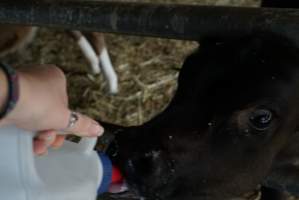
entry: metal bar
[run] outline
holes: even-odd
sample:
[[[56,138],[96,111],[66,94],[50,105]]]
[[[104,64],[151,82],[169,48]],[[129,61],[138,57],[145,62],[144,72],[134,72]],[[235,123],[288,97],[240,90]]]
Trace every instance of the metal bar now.
[[[190,40],[199,40],[203,37],[231,36],[231,37],[263,31],[269,31],[293,37],[299,36],[299,10],[291,9],[255,8],[225,7],[214,7],[183,5],[155,4],[135,3],[107,2],[95,1],[91,2],[81,1],[69,1],[61,2],[57,1],[51,2],[32,1],[28,0],[24,1],[17,1],[0,2],[0,23],[31,25],[58,28],[115,33],[166,38]]]

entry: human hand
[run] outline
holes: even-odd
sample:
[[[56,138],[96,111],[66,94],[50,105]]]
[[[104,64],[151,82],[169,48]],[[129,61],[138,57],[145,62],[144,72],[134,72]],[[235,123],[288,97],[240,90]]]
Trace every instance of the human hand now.
[[[4,125],[13,124],[18,127],[27,130],[37,132],[39,133],[34,140],[34,152],[37,154],[43,154],[47,152],[48,147],[58,147],[62,145],[65,136],[57,134],[62,130],[79,136],[96,137],[103,134],[103,128],[95,121],[84,115],[78,114],[79,117],[77,122],[70,128],[66,129],[69,122],[71,112],[68,107],[68,99],[66,87],[66,80],[65,76],[61,70],[55,66],[51,65],[48,66],[36,67],[29,66],[27,70],[18,71],[19,78],[20,96],[16,106],[5,118],[1,120],[0,125]]]

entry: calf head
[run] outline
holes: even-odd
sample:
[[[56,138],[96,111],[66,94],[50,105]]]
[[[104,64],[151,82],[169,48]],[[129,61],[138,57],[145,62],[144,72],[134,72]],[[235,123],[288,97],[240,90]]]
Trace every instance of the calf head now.
[[[116,137],[119,150],[117,155],[113,159],[121,168],[130,186],[140,194],[148,199],[166,199],[207,200],[230,199],[253,189],[270,177],[273,166],[279,162],[279,155],[284,149],[290,138],[294,137],[299,120],[299,50],[289,40],[276,36],[267,35],[248,37],[240,39],[215,41],[207,40],[202,42],[199,49],[187,58],[181,70],[176,94],[169,106],[160,114],[142,126],[125,128]]]

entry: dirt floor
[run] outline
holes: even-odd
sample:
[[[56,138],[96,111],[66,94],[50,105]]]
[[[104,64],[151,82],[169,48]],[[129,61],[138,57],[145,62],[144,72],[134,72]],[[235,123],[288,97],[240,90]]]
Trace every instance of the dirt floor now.
[[[168,103],[171,99],[176,89],[176,82],[178,75],[178,71],[186,55],[198,47],[198,43],[192,42],[138,37],[107,34],[106,40],[113,63],[119,77],[120,89],[119,94],[111,96],[106,92],[106,82],[101,74],[96,76],[91,74],[87,63],[73,40],[62,30],[57,30],[39,29],[34,41],[21,52],[11,55],[6,58],[7,62],[22,67],[22,65],[35,63],[39,64],[54,63],[61,67],[67,74],[69,86],[68,90],[70,98],[70,104],[73,110],[85,113],[97,119],[118,124],[127,125],[132,125],[141,124],[148,120],[161,111]],[[187,3],[207,5],[258,6],[258,0],[147,0],[146,2]],[[259,194],[258,192],[245,199],[259,199]],[[134,0],[140,2],[140,0]]]

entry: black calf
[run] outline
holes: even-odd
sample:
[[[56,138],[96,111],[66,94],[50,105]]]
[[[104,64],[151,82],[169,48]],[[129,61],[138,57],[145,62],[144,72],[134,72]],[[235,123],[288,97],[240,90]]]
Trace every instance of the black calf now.
[[[221,39],[221,42],[203,41],[198,51],[188,57],[180,73],[178,90],[173,100],[165,111],[144,125],[137,127],[124,128],[116,137],[119,149],[118,155],[113,160],[120,166],[132,189],[148,199],[173,200],[224,200],[239,196],[254,189],[261,183],[269,188],[286,189],[294,193],[298,192],[297,183],[299,176],[292,176],[298,173],[298,152],[299,98],[299,49],[288,39],[268,34],[264,34],[256,36],[232,40]]]

